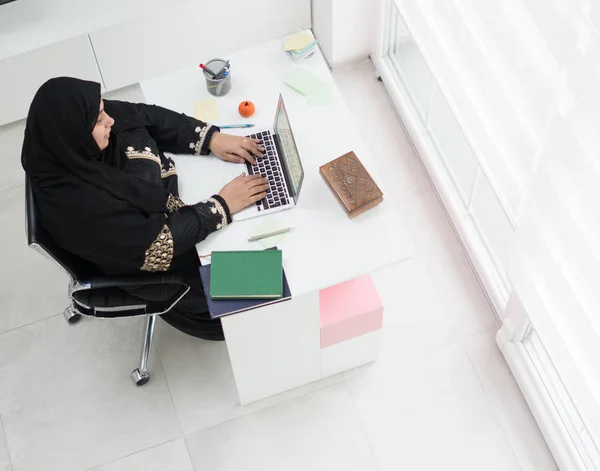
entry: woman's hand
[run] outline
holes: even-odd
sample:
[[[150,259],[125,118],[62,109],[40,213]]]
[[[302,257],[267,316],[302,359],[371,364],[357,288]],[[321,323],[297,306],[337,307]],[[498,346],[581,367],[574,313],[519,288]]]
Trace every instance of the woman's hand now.
[[[246,176],[244,172],[242,174],[224,186],[219,193],[219,194],[226,202],[232,215],[256,202],[266,197],[266,192],[269,188],[268,179],[264,178],[259,175],[252,175]]]
[[[265,149],[259,145],[260,141],[254,139],[215,132],[212,136],[209,145],[210,151],[218,157],[225,161],[239,163],[243,163],[247,161],[253,165],[256,163],[254,156],[262,158]]]

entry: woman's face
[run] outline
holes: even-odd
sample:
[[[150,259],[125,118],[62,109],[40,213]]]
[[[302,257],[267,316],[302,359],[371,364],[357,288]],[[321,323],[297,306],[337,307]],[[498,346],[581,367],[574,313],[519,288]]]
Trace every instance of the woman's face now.
[[[104,103],[101,99],[98,117],[95,125],[92,131],[92,134],[100,150],[104,150],[108,146],[109,142],[109,136],[111,128],[114,123],[114,119],[111,118],[104,110]]]

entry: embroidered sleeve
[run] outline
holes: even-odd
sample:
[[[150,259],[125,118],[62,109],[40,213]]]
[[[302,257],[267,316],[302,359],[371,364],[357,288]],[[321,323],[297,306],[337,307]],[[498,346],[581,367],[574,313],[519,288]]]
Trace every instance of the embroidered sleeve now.
[[[166,160],[166,165],[161,164],[161,178],[164,179],[174,175],[177,175],[175,164],[173,160],[167,157]]]
[[[170,193],[166,203],[166,207],[169,213],[171,213],[178,210],[185,206],[185,204],[182,200],[175,196],[171,194]]]
[[[199,217],[204,228],[209,232],[213,232],[222,228],[229,224],[231,221],[231,216],[228,208],[224,200],[219,195],[215,195],[193,206],[193,207]]]
[[[159,151],[177,154],[199,154],[206,155],[210,154],[209,145],[213,133],[219,131],[218,127],[201,121],[187,115],[169,110],[159,106],[140,103],[136,104],[109,100],[105,100],[106,109],[118,116],[123,116],[134,122],[144,123],[144,129],[156,143]],[[142,143],[132,143],[131,146],[135,149]],[[165,172],[170,172],[170,169],[165,167]]]
[[[207,123],[203,123],[199,122],[198,126],[194,127],[194,133],[192,139],[193,140],[189,143],[189,147],[195,155],[206,155],[210,153],[208,146],[210,142],[210,139],[214,133],[214,132],[218,131],[218,128],[214,126]]]
[[[127,158],[124,169],[128,173],[147,181],[157,184],[162,185],[162,180],[161,176],[162,168],[162,164],[157,150],[147,147],[136,147],[130,145],[125,148],[125,154]],[[127,135],[130,141],[140,140],[136,134]]]
[[[151,161],[155,163],[159,166],[161,166],[161,161],[159,157],[154,153],[150,147],[145,147],[143,150],[137,149],[132,146],[128,146],[125,152],[127,158],[131,160],[136,159],[142,159]]]
[[[169,268],[173,259],[174,251],[174,243],[172,234],[168,226],[165,225],[155,240],[146,251],[145,254],[144,264],[141,268],[142,271],[156,272],[161,271],[167,271]]]

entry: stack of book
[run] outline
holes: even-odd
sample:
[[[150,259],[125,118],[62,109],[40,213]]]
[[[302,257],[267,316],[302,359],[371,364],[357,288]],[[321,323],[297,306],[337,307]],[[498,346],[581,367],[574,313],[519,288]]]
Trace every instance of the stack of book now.
[[[211,318],[216,318],[245,311],[270,304],[291,299],[291,292],[282,265],[282,251],[274,249],[270,249],[262,251],[244,251],[212,252],[211,257],[211,264],[200,267],[200,274],[207,300],[208,308]]]
[[[294,62],[298,62],[312,55],[318,49],[318,42],[314,37],[310,31],[305,31],[285,37],[283,40],[283,48]]]

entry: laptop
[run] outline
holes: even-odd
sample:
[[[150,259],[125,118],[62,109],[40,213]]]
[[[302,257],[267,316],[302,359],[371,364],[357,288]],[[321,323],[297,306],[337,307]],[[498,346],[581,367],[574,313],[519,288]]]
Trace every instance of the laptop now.
[[[232,165],[222,162],[221,171],[225,183],[229,182],[243,171],[250,175],[259,174],[269,179],[269,189],[266,198],[233,215],[233,220],[242,220],[292,208],[297,204],[304,177],[304,172],[282,96],[280,94],[278,102],[273,128],[257,130],[245,137],[259,140],[265,149],[264,158],[256,158],[256,166],[249,163]]]

